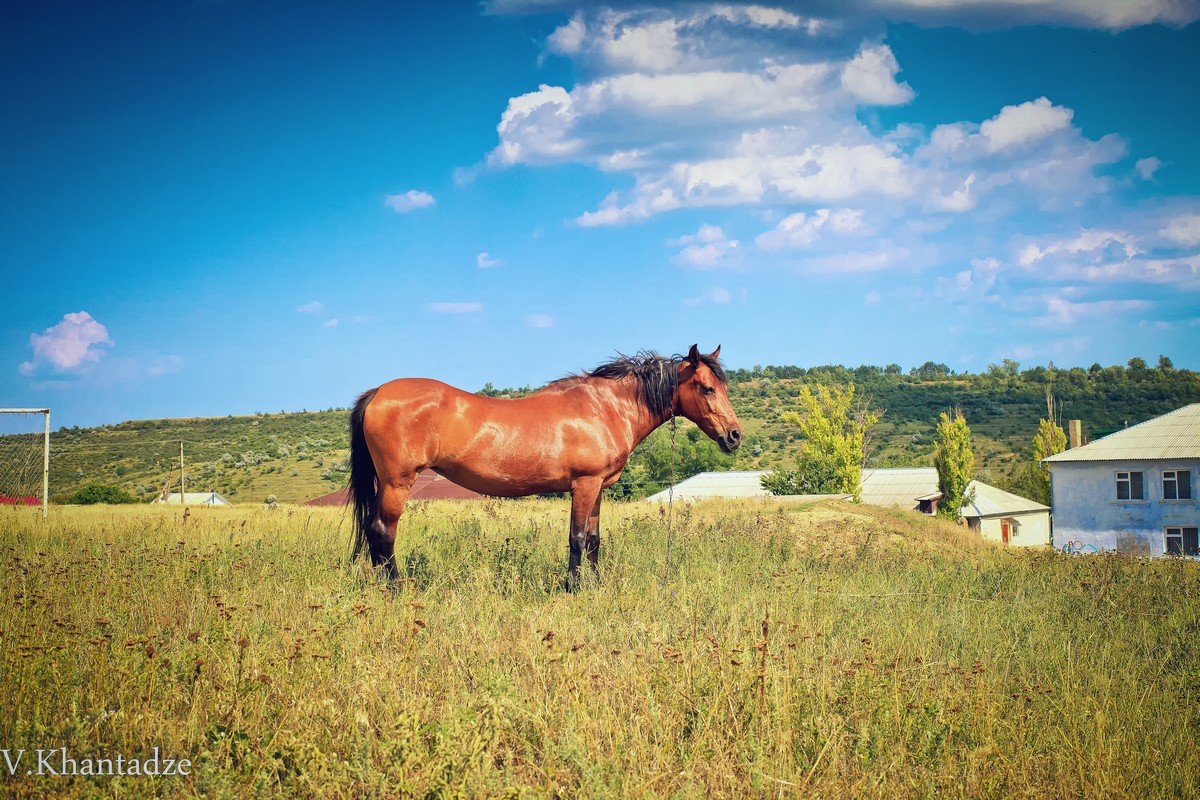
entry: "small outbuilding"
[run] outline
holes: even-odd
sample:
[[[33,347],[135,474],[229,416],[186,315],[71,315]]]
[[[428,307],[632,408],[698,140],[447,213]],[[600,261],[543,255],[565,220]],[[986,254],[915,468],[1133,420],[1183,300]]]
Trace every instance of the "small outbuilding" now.
[[[936,507],[936,500],[942,496],[938,490],[938,477],[935,468],[871,468],[862,470],[861,501],[866,504],[889,507],[901,507],[931,514]],[[676,484],[672,493],[670,489],[661,491],[647,498],[651,502],[665,502],[673,495],[674,499],[687,501],[714,498],[771,498],[771,493],[762,487],[761,481],[766,471],[701,472]],[[802,499],[849,499],[851,494],[836,495],[804,495]]]
[[[178,505],[182,503],[187,505],[230,506],[230,502],[216,492],[189,492],[184,495],[177,493],[170,493],[164,498],[161,494],[152,500],[151,504],[173,504]],[[186,496],[186,503],[183,502]]]
[[[974,499],[962,506],[961,514],[970,529],[981,534],[983,539],[1015,547],[1034,547],[1051,545],[1050,508],[1028,499],[976,480],[968,483],[967,496]]]

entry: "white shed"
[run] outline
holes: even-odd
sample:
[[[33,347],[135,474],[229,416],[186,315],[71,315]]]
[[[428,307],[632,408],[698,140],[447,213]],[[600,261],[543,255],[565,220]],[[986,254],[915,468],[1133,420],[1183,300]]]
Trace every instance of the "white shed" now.
[[[186,505],[228,506],[232,504],[216,492],[187,492],[186,497]],[[165,499],[160,495],[150,502],[154,504],[172,504],[177,505],[181,504],[181,493],[170,493]]]
[[[1050,508],[1025,498],[979,481],[973,481],[968,485],[967,496],[974,494],[973,501],[962,506],[961,513],[970,528],[987,540],[1015,547],[1034,547],[1051,545]]]

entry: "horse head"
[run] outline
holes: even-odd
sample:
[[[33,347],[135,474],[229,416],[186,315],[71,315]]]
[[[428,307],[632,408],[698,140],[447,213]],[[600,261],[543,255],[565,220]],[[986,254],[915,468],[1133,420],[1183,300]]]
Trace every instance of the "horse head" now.
[[[730,454],[740,446],[742,439],[741,425],[728,397],[725,374],[718,360],[720,345],[711,354],[703,355],[698,351],[697,345],[693,343],[688,354],[679,364],[679,379],[674,411],[695,423],[704,433],[717,442],[723,451]]]

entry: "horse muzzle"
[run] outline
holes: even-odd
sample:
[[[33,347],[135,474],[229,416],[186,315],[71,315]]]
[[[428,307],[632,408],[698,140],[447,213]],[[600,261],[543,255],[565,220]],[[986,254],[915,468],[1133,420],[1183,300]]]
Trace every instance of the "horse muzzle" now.
[[[718,444],[725,453],[732,454],[740,447],[742,439],[742,434],[738,428],[732,428],[718,439]]]

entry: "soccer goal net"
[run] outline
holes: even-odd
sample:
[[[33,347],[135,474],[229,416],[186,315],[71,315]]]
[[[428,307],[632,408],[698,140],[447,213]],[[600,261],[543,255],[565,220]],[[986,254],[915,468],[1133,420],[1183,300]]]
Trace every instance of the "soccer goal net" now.
[[[0,409],[0,505],[40,507],[43,515],[47,512],[48,500],[50,409]]]

